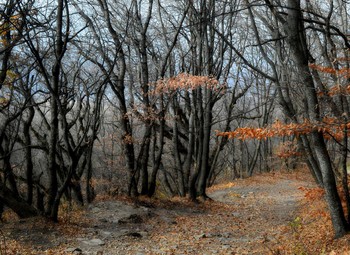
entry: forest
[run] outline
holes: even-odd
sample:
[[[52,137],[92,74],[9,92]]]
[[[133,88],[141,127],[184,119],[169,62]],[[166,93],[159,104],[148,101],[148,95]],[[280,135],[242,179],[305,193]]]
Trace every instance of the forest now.
[[[100,195],[158,198],[163,197],[186,197],[193,203],[210,200],[207,191],[212,185],[282,169],[293,171],[299,167],[306,166],[316,185],[323,190],[335,238],[345,236],[350,229],[350,196],[348,183],[350,111],[350,45],[349,2],[345,0],[311,1],[307,0],[129,0],[0,0],[0,216],[7,207],[23,219],[40,215],[58,223],[60,207],[67,202],[82,205],[90,204]]]

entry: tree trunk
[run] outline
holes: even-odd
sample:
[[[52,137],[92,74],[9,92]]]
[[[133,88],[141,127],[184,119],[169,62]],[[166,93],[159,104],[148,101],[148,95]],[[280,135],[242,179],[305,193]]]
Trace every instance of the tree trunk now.
[[[147,195],[148,193],[148,184],[149,186],[148,179],[149,181],[148,171],[149,153],[151,138],[152,131],[152,127],[150,123],[146,123],[146,129],[142,144],[140,153],[141,158],[137,160],[140,162],[136,165],[140,165],[141,183],[141,195]]]
[[[343,146],[342,151],[341,165],[342,173],[342,184],[343,190],[345,194],[346,203],[347,213],[347,220],[349,224],[350,222],[350,197],[348,183],[347,161],[348,151],[348,131],[346,127],[345,126],[344,133],[343,143],[342,146]]]
[[[59,90],[60,79],[61,69],[61,63],[64,45],[63,44],[63,13],[64,5],[63,0],[57,0],[56,27],[56,36],[55,41],[56,45],[55,52],[56,58],[55,63],[52,70],[52,85],[48,84],[49,88],[51,92],[50,107],[51,112],[50,113],[50,127],[49,148],[48,161],[49,183],[48,203],[46,213],[50,216],[56,215],[54,205],[58,189],[58,182],[56,165],[56,148],[58,140],[59,133],[58,120],[59,108],[58,110]],[[57,218],[52,218],[52,220],[57,221]]]
[[[185,190],[184,173],[180,155],[178,144],[179,144],[178,129],[178,122],[177,118],[179,118],[178,107],[179,107],[176,101],[176,98],[173,98],[172,104],[174,112],[175,120],[174,118],[173,131],[173,137],[172,142],[173,152],[173,156],[175,164],[175,169],[177,178],[179,194],[182,197],[186,196],[185,195]]]
[[[15,212],[18,216],[22,218],[26,218],[31,217],[39,215],[38,214],[37,210],[28,204],[25,199],[24,199],[17,195],[11,190],[4,186],[3,186],[1,187],[0,188],[0,205],[2,201],[2,203],[7,206]]]
[[[348,227],[344,214],[341,202],[337,189],[335,178],[332,167],[331,161],[329,157],[325,142],[324,142],[322,134],[318,133],[312,134],[316,155],[321,169],[324,183],[324,187],[326,192],[326,198],[328,205],[336,238],[342,237],[346,234]]]
[[[194,107],[195,111],[194,115],[196,119],[195,120],[196,134],[195,151],[194,155],[195,153],[194,171],[190,178],[189,191],[189,196],[192,201],[197,201],[198,191],[197,187],[198,188],[197,184],[199,175],[202,168],[201,163],[202,165],[203,145],[204,135],[203,130],[204,132],[203,124],[204,122],[203,115],[202,98],[203,100],[202,93],[202,89],[198,88],[194,94]]]
[[[86,155],[87,164],[86,177],[87,181],[86,186],[86,195],[87,203],[92,203],[96,196],[95,192],[94,187],[92,184],[92,156],[93,148],[91,144],[88,148],[87,157]]]
[[[284,27],[287,35],[287,40],[291,50],[291,56],[295,63],[297,68],[297,72],[296,76],[300,78],[300,82],[304,87],[304,89],[310,121],[315,122],[319,121],[319,105],[316,93],[316,90],[311,73],[308,66],[308,62],[309,52],[307,48],[307,43],[304,28],[302,21],[302,14],[300,4],[300,0],[288,0],[287,4],[288,8],[288,14],[287,21]],[[337,191],[336,183],[331,162],[322,133],[318,132],[312,132],[310,136],[314,147],[315,155],[322,173],[324,186],[326,193],[326,197],[336,237],[342,237],[347,232],[347,224],[339,195]]]
[[[155,194],[156,186],[157,174],[161,166],[161,161],[163,152],[164,142],[164,128],[165,124],[164,111],[162,110],[160,117],[159,137],[159,140],[158,151],[154,159],[152,171],[151,173],[149,187],[148,192],[148,196],[151,197]],[[154,153],[155,153],[156,142],[153,147]],[[154,134],[156,138],[156,131],[154,131]]]
[[[259,140],[258,142],[258,146],[255,147],[255,149],[254,154],[252,159],[248,165],[248,175],[250,178],[253,174],[254,169],[256,165],[260,150],[261,144],[262,144],[262,140]]]
[[[184,173],[185,193],[187,193],[189,189],[189,185],[191,169],[193,161],[194,153],[195,138],[194,129],[194,119],[192,111],[190,114],[189,121],[189,135],[188,133],[189,138],[187,148],[187,153],[185,158],[183,167]]]
[[[78,162],[78,157],[72,157],[71,165],[70,166],[67,174],[62,184],[58,190],[52,204],[50,215],[49,214],[50,217],[54,222],[58,222],[58,211],[60,203],[60,201],[64,193],[67,189],[71,183],[73,177],[77,168]]]
[[[211,101],[212,93],[210,89],[205,89],[204,103],[205,102],[206,102],[206,106],[204,109],[204,122],[202,127],[203,127],[203,146],[201,158],[202,163],[201,164],[200,173],[198,183],[198,195],[204,198],[204,199],[208,198],[206,194],[207,181],[208,179],[210,169],[209,164],[209,160],[210,138],[211,131],[212,113],[212,103]]]
[[[4,204],[2,200],[0,198],[0,221],[2,221],[2,215],[4,211]]]
[[[8,182],[11,189],[14,194],[19,195],[16,179],[11,165],[11,153],[9,152],[7,152],[3,159],[3,165],[5,176],[4,180],[5,178],[4,186]]]
[[[28,110],[29,110],[29,113],[28,118],[25,122],[23,126],[24,143],[25,149],[26,170],[27,194],[27,200],[28,204],[32,204],[33,200],[33,167],[32,154],[32,150],[30,146],[31,144],[31,138],[29,130],[33,120],[35,112],[33,106],[30,106]]]
[[[321,187],[323,187],[323,180],[321,171],[317,161],[314,156],[314,154],[311,147],[309,139],[305,136],[300,136],[302,137],[298,138],[298,142],[299,140],[303,149],[304,147],[307,157],[306,162],[312,175],[314,178],[316,183]]]

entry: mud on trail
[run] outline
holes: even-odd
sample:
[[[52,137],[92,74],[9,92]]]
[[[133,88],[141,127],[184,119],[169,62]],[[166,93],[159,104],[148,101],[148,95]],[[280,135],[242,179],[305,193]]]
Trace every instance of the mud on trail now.
[[[34,220],[26,220],[0,224],[3,234],[7,241],[7,254],[54,254],[135,254],[139,255],[148,254],[275,254],[284,254],[279,248],[286,235],[293,235],[290,224],[297,216],[297,211],[304,194],[298,187],[314,187],[312,180],[301,180],[297,174],[289,174],[265,174],[223,185],[219,185],[209,190],[208,195],[214,200],[202,202],[197,205],[180,199],[165,202],[144,199],[140,201],[131,203],[113,200],[96,202],[88,207],[80,217],[74,220],[73,215],[70,224],[53,225],[40,219]],[[4,250],[4,240],[0,246]]]

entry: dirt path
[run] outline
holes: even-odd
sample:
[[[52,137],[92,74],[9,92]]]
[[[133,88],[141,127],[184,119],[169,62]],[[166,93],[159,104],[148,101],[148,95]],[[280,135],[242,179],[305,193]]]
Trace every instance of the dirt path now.
[[[228,204],[233,204],[240,209],[235,214],[240,218],[249,221],[267,221],[271,225],[279,225],[291,221],[295,216],[295,212],[298,207],[298,203],[304,194],[296,188],[301,185],[300,181],[280,179],[276,182],[268,183],[257,183],[252,185],[246,186],[244,182],[231,188],[217,191],[211,194],[212,199]]]
[[[119,201],[106,201],[97,203],[88,208],[84,223],[80,224],[76,233],[68,237],[62,236],[55,230],[39,232],[46,241],[46,246],[35,246],[35,240],[43,240],[32,225],[32,234],[28,239],[32,239],[31,248],[37,250],[37,254],[45,254],[38,251],[43,249],[59,247],[61,254],[124,254],[135,254],[140,255],[155,254],[270,254],[277,251],[280,244],[281,236],[290,235],[291,231],[288,225],[297,216],[296,212],[303,194],[297,187],[308,187],[312,186],[311,182],[302,181],[289,174],[265,174],[248,179],[236,181],[232,187],[225,186],[219,187],[209,193],[213,201],[194,206],[187,202],[181,200],[163,204],[159,202],[155,204],[145,202],[129,205]],[[11,231],[5,226],[4,231],[10,237],[21,236],[21,231],[15,229]],[[23,230],[29,227],[22,225]]]
[[[99,248],[105,254],[135,254],[139,255],[152,254],[267,254],[278,250],[281,235],[291,234],[288,224],[297,217],[296,212],[304,193],[297,188],[301,186],[307,187],[313,184],[295,178],[290,175],[275,175],[267,174],[244,180],[239,180],[235,182],[233,187],[212,191],[209,195],[214,201],[208,203],[204,206],[188,207],[184,204],[162,209],[148,208],[150,217],[146,218],[142,224],[128,224],[137,227],[133,229],[133,234],[120,235],[117,239],[110,239],[104,246]]]
[[[214,192],[211,197],[218,201],[228,204],[232,204],[238,209],[234,214],[241,222],[242,227],[239,232],[239,234],[234,241],[235,250],[237,254],[252,254],[271,253],[276,250],[279,245],[279,237],[289,231],[288,225],[297,217],[297,210],[303,197],[304,193],[297,188],[301,186],[306,187],[313,186],[313,184],[294,179],[282,179],[272,180],[268,177],[264,176],[259,181],[258,177],[251,180],[248,186],[245,180],[237,183],[234,187]]]

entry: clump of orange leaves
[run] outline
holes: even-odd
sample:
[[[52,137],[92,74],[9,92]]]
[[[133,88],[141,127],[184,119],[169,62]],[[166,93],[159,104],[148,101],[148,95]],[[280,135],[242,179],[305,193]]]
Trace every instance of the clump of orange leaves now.
[[[333,138],[338,141],[342,139],[345,133],[344,130],[350,129],[350,123],[344,123],[340,121],[336,118],[329,117],[325,117],[320,121],[316,122],[312,122],[307,119],[300,123],[282,123],[281,121],[277,120],[272,124],[268,126],[260,128],[261,127],[240,127],[234,130],[235,131],[223,132],[217,131],[217,136],[224,136],[232,139],[234,138],[242,140],[253,139],[257,139],[259,140],[274,137],[297,136],[309,134],[313,132],[321,132],[327,140]],[[350,135],[349,131],[347,135]]]

